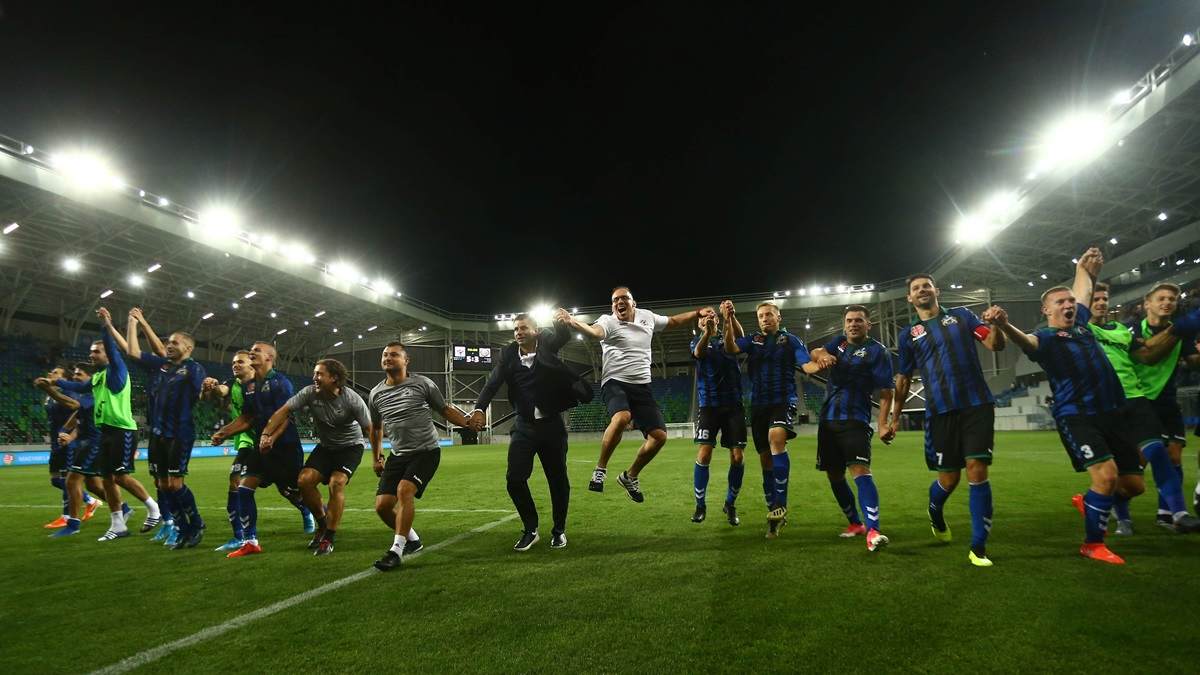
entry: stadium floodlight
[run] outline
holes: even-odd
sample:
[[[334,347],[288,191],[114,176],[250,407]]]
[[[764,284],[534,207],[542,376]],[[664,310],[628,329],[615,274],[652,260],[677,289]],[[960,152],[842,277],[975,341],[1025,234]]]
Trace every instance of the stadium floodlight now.
[[[375,281],[373,286],[376,291],[384,295],[392,296],[395,292],[394,286],[387,280],[383,278],[380,278]]]
[[[426,331],[428,330],[427,326],[422,326],[420,330],[422,331]]]
[[[6,235],[10,234],[20,227],[19,223],[13,222],[3,228],[3,234]]]
[[[780,296],[780,292],[778,291],[774,291],[772,295],[773,298],[779,298]]]
[[[1029,171],[1025,176],[1026,181],[1032,181],[1037,179],[1039,175],[1037,171]]]
[[[1189,47],[1196,44],[1196,38],[1190,33],[1185,33],[1181,40],[1181,45],[1185,47]]]
[[[1193,263],[1200,263],[1200,258],[1195,258],[1197,259],[1193,259]]]
[[[1168,219],[1168,215],[1164,212],[1160,212],[1157,216],[1158,221],[1165,221]]]
[[[827,294],[832,293],[834,288],[830,287],[827,286],[823,288],[823,292]]]
[[[22,154],[29,155],[33,154],[35,152],[35,148],[31,145],[25,144],[22,148]]]
[[[1116,237],[1112,237],[1109,241],[1111,245],[1116,245],[1118,244],[1118,240]]]
[[[1072,258],[1071,260],[1072,264],[1078,264],[1078,258]]]
[[[276,335],[282,335],[286,333],[288,329],[284,328],[279,330],[276,333]]]
[[[163,266],[159,263],[155,263],[147,268],[147,273],[152,273],[160,269]]]
[[[863,286],[863,290],[868,291],[873,291],[875,290],[875,286],[872,282]]]
[[[146,194],[145,190],[139,189],[138,192],[140,198],[145,198]]]
[[[1047,280],[1048,278],[1047,274],[1043,273],[1039,277],[1043,280]]]
[[[239,228],[242,222],[240,214],[230,207],[225,205],[216,205],[206,208],[199,216],[199,223],[209,232],[216,235],[228,236],[234,234]]]
[[[307,265],[313,265],[316,261],[316,257],[306,246],[298,242],[292,242],[282,247],[281,252],[286,256],[288,260]]]
[[[159,207],[166,207],[170,205],[170,200],[165,197],[158,197],[157,203]]]
[[[1111,133],[1107,120],[1099,114],[1091,113],[1075,113],[1063,117],[1050,126],[1041,138],[1038,148],[1038,165],[1050,168],[1071,165],[1076,165],[1092,160],[1109,146]]]
[[[1111,105],[1125,105],[1129,103],[1133,100],[1134,94],[1132,89],[1123,89],[1115,92],[1111,99]]]
[[[277,238],[271,234],[267,234],[262,236],[258,246],[265,251],[273,254],[279,251],[280,247],[280,244]]]
[[[71,257],[63,260],[62,265],[65,270],[69,272],[78,272],[82,267],[81,261],[77,258]]]
[[[101,293],[99,297],[102,299],[106,298],[112,295],[115,292],[111,289],[107,289]]]
[[[502,315],[498,314],[494,315],[494,320],[498,321],[502,320]]]
[[[342,345],[343,343],[343,341],[338,341],[331,346],[336,347],[338,347]]]
[[[359,271],[353,265],[342,262],[338,262],[329,265],[327,269],[328,273],[333,276],[346,281],[354,283],[363,278]]]
[[[195,294],[193,290],[189,290],[186,292],[186,296],[190,299],[194,299],[195,298]]]
[[[63,153],[55,154],[51,159],[51,165],[79,187],[90,190],[103,186],[113,186],[117,179],[112,170],[108,161],[98,154],[88,151],[70,151]]]
[[[1187,261],[1184,259],[1179,259],[1175,262],[1176,266],[1181,266]]]
[[[135,274],[131,274],[128,278],[128,282],[131,286],[136,287],[143,287],[145,280],[141,275]]]
[[[357,338],[359,340],[363,339],[363,335],[358,333]]]
[[[203,320],[207,320],[213,317],[214,316],[214,312],[209,312],[201,316],[202,321]]]
[[[309,326],[310,324],[311,323],[307,320],[304,320],[303,324],[305,325],[303,326]]]
[[[377,329],[378,327],[377,325],[373,325],[365,329],[368,331],[366,332],[371,332]]]
[[[847,286],[843,284],[840,284],[835,287],[836,292],[839,293],[843,293],[847,291],[848,290]]]
[[[326,314],[326,310],[320,310],[314,314],[314,318],[319,318]]]
[[[239,303],[235,301],[236,302],[231,302],[231,308],[235,310],[239,309],[240,307]]]
[[[572,307],[570,313],[573,315],[578,313],[578,307]]]
[[[338,331],[337,327],[333,327],[331,332],[335,333],[339,332]]]
[[[400,291],[396,291],[395,294],[396,297],[402,297],[402,293]]]
[[[821,292],[821,287],[818,285],[814,285],[809,288],[809,295],[819,295]]]
[[[797,290],[797,294],[800,296],[806,296],[807,294],[807,289],[802,288]]]
[[[553,315],[553,308],[548,304],[540,304],[529,310],[529,314],[534,321],[541,325],[549,323]],[[425,330],[424,326],[421,330]]]
[[[1032,281],[1030,281],[1026,284],[1030,287],[1036,286],[1035,285],[1033,281]]]
[[[243,295],[244,299],[249,299],[253,297],[257,294],[257,292],[253,290],[252,290]]]
[[[582,334],[576,333],[576,336],[575,336],[577,340],[582,340],[583,338]]]
[[[811,324],[806,319],[806,322],[804,326],[806,331],[811,329]]]
[[[272,319],[277,318],[277,313],[275,312],[270,312],[270,316]]]

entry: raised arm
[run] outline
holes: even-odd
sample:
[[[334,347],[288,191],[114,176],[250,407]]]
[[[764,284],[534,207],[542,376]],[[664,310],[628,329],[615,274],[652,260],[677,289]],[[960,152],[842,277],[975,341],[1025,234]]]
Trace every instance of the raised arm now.
[[[721,303],[721,310],[726,321],[727,329],[724,333],[722,342],[724,350],[728,353],[733,354],[737,354],[742,351],[737,343],[737,339],[744,337],[744,333],[741,329],[741,326],[737,319],[734,306],[731,301],[727,300]]]
[[[715,315],[710,317],[702,324],[703,330],[693,351],[693,356],[698,359],[703,359],[708,351],[709,343],[715,333],[716,327]]]
[[[1039,343],[1038,339],[1035,335],[1027,334],[1009,323],[1007,313],[1001,306],[991,306],[984,312],[983,319],[997,328],[1001,331],[1028,355],[1036,353]],[[1090,288],[1086,291],[1090,295]]]
[[[112,323],[111,315],[107,308],[102,307],[97,310],[97,314],[104,324],[106,330],[101,332],[101,337],[109,363],[107,367],[108,373],[105,383],[110,392],[119,393],[125,386],[128,381],[128,372],[124,361],[113,337],[116,333]]]
[[[1097,247],[1091,247],[1079,257],[1076,266],[1076,272],[1072,290],[1077,303],[1090,307],[1093,293],[1094,283],[1104,262],[1103,255]]]
[[[538,349],[547,349],[556,354],[570,339],[571,335],[571,328],[569,323],[570,313],[562,308],[555,310],[553,325],[548,336],[545,336],[544,345]]]
[[[603,339],[606,333],[603,327],[598,322],[591,325],[586,324],[580,321],[575,317],[568,314],[566,318],[567,325],[572,329],[595,339]]]
[[[666,329],[670,329],[695,324],[696,320],[702,316],[714,315],[713,309],[709,307],[705,307],[671,316],[666,325]]]
[[[129,354],[131,358],[137,360],[141,358],[141,353],[140,344],[138,340],[138,324],[136,320],[133,316],[133,310],[130,310],[129,317],[127,323],[126,343],[123,345],[123,349]]]
[[[130,310],[130,318],[134,320],[138,323],[145,334],[152,350],[158,356],[162,357],[166,356],[165,346],[145,318],[140,308],[134,308]]]
[[[55,401],[74,411],[78,410],[80,406],[79,402],[68,396],[56,387],[46,378],[38,378],[34,383],[37,388],[43,391]]]

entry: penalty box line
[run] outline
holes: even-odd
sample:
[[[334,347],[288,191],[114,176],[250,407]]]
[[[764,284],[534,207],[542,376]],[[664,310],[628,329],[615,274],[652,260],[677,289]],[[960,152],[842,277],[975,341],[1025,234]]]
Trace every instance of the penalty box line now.
[[[130,671],[158,660],[176,651],[217,637],[251,623],[278,613],[312,599],[378,574],[379,570],[372,567],[368,569],[293,596],[213,626],[201,630],[191,635],[138,653],[106,667],[93,671],[91,675],[113,675]],[[519,514],[511,514],[440,542],[425,547],[420,551],[404,558],[413,558],[448,547],[473,536],[484,532],[517,518]]]

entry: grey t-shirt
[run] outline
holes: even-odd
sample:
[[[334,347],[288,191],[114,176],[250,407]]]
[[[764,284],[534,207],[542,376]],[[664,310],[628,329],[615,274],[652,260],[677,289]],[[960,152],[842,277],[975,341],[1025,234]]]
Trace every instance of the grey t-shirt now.
[[[319,396],[315,385],[309,385],[303,388],[287,401],[287,407],[294,412],[308,408],[312,415],[317,436],[322,446],[329,447],[345,447],[366,444],[362,429],[370,426],[371,420],[369,411],[361,396],[349,388],[343,387],[339,395],[332,399],[325,399]]]
[[[389,385],[386,379],[375,386],[370,393],[368,406],[373,424],[377,426],[383,423],[383,429],[391,441],[393,455],[438,449],[439,436],[433,423],[432,411],[436,410],[440,414],[446,405],[443,395],[433,381],[423,375],[409,374],[401,384]]]

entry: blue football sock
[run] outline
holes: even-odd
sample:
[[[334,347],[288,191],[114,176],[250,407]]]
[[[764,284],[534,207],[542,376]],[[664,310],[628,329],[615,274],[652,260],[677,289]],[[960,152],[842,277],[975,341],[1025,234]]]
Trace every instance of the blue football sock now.
[[[257,540],[257,535],[256,525],[257,519],[257,511],[255,499],[255,489],[244,486],[239,486],[238,491],[239,515],[243,532],[243,539],[248,540]]]
[[[175,493],[168,490],[160,490],[157,491],[157,501],[159,505],[163,520],[168,523],[181,525],[181,527],[186,524],[186,520],[181,520],[177,511]]]
[[[175,493],[175,499],[179,504],[179,508],[188,522],[189,526],[193,531],[204,527],[204,523],[199,513],[194,494],[185,483],[179,491]]]
[[[82,492],[82,500],[85,505],[89,505],[95,501],[96,501],[85,488]]]
[[[982,555],[992,524],[992,517],[993,511],[991,486],[989,481],[986,480],[980,483],[972,483],[969,487],[969,507],[972,524],[972,549],[978,555]]]
[[[1130,505],[1131,499],[1118,493],[1114,493],[1113,498],[1113,506],[1114,512],[1118,520],[1131,520]]]
[[[697,506],[700,507],[705,506],[706,494],[707,487],[710,475],[710,467],[707,465],[702,465],[697,462],[694,466],[693,478],[694,480],[694,494]]]
[[[929,504],[928,511],[931,524],[940,531],[945,531],[946,527],[944,516],[944,506],[952,491],[948,491],[935,479],[932,483],[929,489]]]
[[[1085,543],[1102,543],[1105,537],[1110,510],[1113,506],[1114,500],[1113,496],[1103,495],[1090,490],[1084,495],[1085,513]]]
[[[240,540],[243,538],[242,533],[242,528],[239,513],[239,494],[237,489],[228,491],[227,500],[227,514],[232,530],[233,538]]]
[[[775,493],[774,494],[774,505],[786,507],[788,502],[788,483],[790,471],[790,459],[788,453],[784,451],[785,452],[772,456]]]
[[[767,469],[762,472],[763,476],[762,478],[764,498],[767,504],[768,508],[771,506],[775,488],[774,481],[774,474],[773,470]]]
[[[831,481],[830,486],[838,504],[850,524],[862,524],[856,507],[854,503],[854,495],[849,486],[848,481],[844,478],[839,481]]]
[[[745,464],[731,464],[728,473],[728,490],[725,501],[726,503],[731,505],[735,503],[743,483],[745,468]]]
[[[879,511],[879,495],[872,475],[868,473],[854,477],[858,492],[859,500],[865,516],[868,529],[880,530]]]
[[[61,491],[62,507],[62,515],[66,517],[69,513],[69,495],[66,487],[66,483],[63,477],[55,475],[51,477],[50,481],[51,485]]]
[[[1171,462],[1166,448],[1161,441],[1153,441],[1142,448],[1142,452],[1151,466],[1156,485],[1161,499],[1165,502],[1165,510],[1172,514],[1186,512],[1182,492],[1181,472],[1177,472],[1175,467]]]

